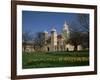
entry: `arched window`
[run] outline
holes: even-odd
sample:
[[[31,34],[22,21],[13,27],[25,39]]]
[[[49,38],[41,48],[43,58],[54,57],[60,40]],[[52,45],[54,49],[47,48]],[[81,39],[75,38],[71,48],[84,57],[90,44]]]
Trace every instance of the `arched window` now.
[[[68,51],[69,51],[68,47],[67,50]]]
[[[49,47],[47,47],[47,51],[49,51]]]

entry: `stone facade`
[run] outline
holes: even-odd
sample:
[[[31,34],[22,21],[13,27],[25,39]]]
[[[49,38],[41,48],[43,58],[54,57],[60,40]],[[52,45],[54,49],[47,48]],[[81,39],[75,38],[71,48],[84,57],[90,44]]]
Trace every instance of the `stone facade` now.
[[[58,35],[56,29],[54,28],[51,29],[50,36],[49,33],[50,32],[44,31],[44,35],[45,43],[46,45],[43,47],[43,51],[73,51],[74,50],[74,46],[69,44],[65,44],[65,38],[69,38],[70,36],[70,32],[69,27],[66,22],[66,20],[61,31],[63,32]],[[26,48],[27,46],[26,50],[27,52],[36,51],[33,49],[35,48],[31,46],[33,45],[27,45]],[[80,45],[78,45],[78,50],[82,50],[82,46]],[[50,39],[50,43],[45,42],[49,39]]]
[[[52,43],[47,44],[44,48],[44,51],[73,51],[74,50],[74,46],[69,44],[65,44],[65,37],[69,38],[70,36],[70,32],[69,27],[66,22],[65,20],[65,22],[62,29],[62,33],[59,35],[58,36],[57,32],[55,28],[51,29],[51,32],[49,37],[48,34],[48,33],[46,30],[44,33],[45,39],[47,39],[47,35],[49,38],[50,36],[51,42]],[[80,44],[78,47],[78,50],[82,50],[82,46]]]

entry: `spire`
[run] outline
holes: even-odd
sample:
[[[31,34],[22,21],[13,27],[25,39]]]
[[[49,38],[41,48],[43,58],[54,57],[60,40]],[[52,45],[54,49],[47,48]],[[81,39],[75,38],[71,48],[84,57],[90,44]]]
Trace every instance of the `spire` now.
[[[69,32],[69,27],[67,23],[66,24],[66,20],[63,26],[63,31],[67,31],[68,34]]]
[[[68,39],[70,36],[70,32],[68,24],[66,22],[66,20],[63,26],[62,33],[63,38]]]
[[[66,29],[67,24],[65,20],[64,26]]]

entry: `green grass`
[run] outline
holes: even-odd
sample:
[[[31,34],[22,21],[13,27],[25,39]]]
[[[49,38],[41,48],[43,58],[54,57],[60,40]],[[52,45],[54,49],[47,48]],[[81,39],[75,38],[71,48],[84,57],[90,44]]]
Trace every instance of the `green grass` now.
[[[84,66],[89,65],[89,52],[88,51],[84,51],[72,52],[68,52],[64,51],[62,52],[31,52],[29,53],[23,52],[22,59],[22,65],[23,69],[34,68],[40,68],[55,67],[66,67],[71,66],[69,67],[74,66]]]

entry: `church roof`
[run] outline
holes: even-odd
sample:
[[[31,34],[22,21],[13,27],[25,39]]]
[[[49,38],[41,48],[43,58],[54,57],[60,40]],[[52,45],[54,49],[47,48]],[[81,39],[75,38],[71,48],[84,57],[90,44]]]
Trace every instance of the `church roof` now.
[[[57,35],[57,39],[62,39],[62,35]]]

